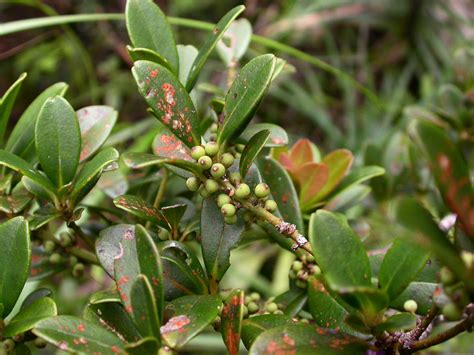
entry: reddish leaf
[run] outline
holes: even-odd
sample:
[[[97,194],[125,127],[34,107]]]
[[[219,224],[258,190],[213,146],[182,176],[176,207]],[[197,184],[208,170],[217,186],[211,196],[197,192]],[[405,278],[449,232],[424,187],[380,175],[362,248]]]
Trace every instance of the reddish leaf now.
[[[326,183],[328,179],[329,175],[329,171],[328,167],[324,164],[311,162],[303,165],[297,169],[292,172],[293,177],[295,178],[299,185],[299,197],[302,207],[306,205],[312,201],[314,197],[323,187]]]
[[[238,354],[241,335],[241,329],[243,317],[244,297],[244,292],[241,290],[233,290],[224,303],[221,313],[221,331],[224,342],[230,355],[234,355]]]

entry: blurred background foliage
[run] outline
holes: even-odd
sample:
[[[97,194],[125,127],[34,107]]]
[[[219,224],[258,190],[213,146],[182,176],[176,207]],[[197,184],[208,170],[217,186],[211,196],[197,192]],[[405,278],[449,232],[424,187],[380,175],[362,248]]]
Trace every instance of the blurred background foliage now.
[[[372,197],[345,212],[373,254],[386,247],[393,236],[393,228],[388,221],[390,202],[401,192],[415,195],[430,205],[432,213],[440,218],[448,213],[427,172],[426,163],[418,161],[406,129],[411,117],[424,117],[441,125],[465,154],[472,172],[473,163],[474,79],[474,1],[466,0],[250,0],[245,1],[185,0],[156,0],[166,15],[215,22],[232,7],[242,3],[247,7],[243,16],[253,25],[253,32],[299,49],[340,69],[373,92],[379,100],[369,100],[344,77],[316,68],[303,60],[280,53],[274,53],[289,61],[288,72],[280,77],[254,120],[279,124],[287,130],[292,141],[302,137],[310,138],[323,152],[345,147],[354,153],[354,165],[372,164],[384,166],[388,174],[372,181]],[[128,40],[124,21],[82,23],[33,30],[0,37],[0,93],[4,92],[23,72],[29,73],[12,115],[16,119],[37,94],[55,82],[64,81],[70,85],[67,97],[75,108],[98,104],[110,105],[119,111],[119,120],[108,144],[122,146],[122,150],[148,150],[158,128],[155,119],[150,118],[130,74],[131,61],[125,48]],[[226,276],[228,285],[256,290],[269,297],[288,288],[287,271],[293,260],[293,255],[268,244],[253,244],[251,248],[240,248],[232,254],[234,265],[245,259],[244,268],[234,268]],[[23,19],[61,14],[104,13],[123,13],[126,0],[0,0],[0,23]],[[226,84],[227,68],[215,52],[194,93],[198,110],[205,113],[209,106],[206,94]],[[60,313],[79,313],[85,300],[77,302],[77,295],[89,295],[104,279],[98,268],[93,280],[80,284],[74,278],[62,283],[57,299],[65,301],[60,305]],[[101,185],[112,197],[136,188],[133,173],[124,181],[117,172]],[[207,32],[175,26],[177,43],[201,45]],[[443,351],[468,349],[473,337],[467,334],[444,345]],[[251,43],[244,60],[269,51],[264,46]],[[183,189],[182,182],[171,180],[172,196]]]

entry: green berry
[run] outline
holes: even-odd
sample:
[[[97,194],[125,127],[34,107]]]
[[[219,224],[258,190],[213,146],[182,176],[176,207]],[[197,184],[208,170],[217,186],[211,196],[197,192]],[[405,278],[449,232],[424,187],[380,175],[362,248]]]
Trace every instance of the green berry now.
[[[219,163],[214,163],[216,164],[213,164],[210,171],[212,176],[217,179],[220,178],[225,175],[226,169],[223,164]]]
[[[231,202],[231,198],[226,194],[219,194],[217,198],[217,206],[221,208],[222,206]]]
[[[247,184],[243,183],[242,183],[237,186],[235,193],[236,197],[241,198],[245,198],[249,197],[250,193],[251,193],[250,188]]]
[[[59,264],[62,260],[62,258],[60,254],[58,253],[52,253],[49,258],[49,262],[52,264]]]
[[[251,302],[252,302],[252,298],[249,296],[245,296],[244,300],[244,304],[247,305]]]
[[[284,314],[284,312],[282,310],[278,309],[274,312],[272,313],[275,314]]]
[[[460,319],[462,315],[462,314],[456,304],[452,303],[447,303],[449,304],[444,305],[442,309],[442,312],[445,317],[448,321],[456,321]]]
[[[319,275],[321,274],[321,270],[319,266],[313,264],[313,265],[310,266],[311,273],[314,275]]]
[[[53,252],[55,250],[56,246],[56,245],[53,241],[49,240],[46,240],[43,245],[46,252],[49,253]]]
[[[191,150],[191,156],[193,159],[198,160],[207,153],[206,152],[204,148],[205,147],[199,146],[194,146]]]
[[[309,263],[311,263],[315,261],[314,255],[313,257],[311,254],[306,254],[305,257],[306,257],[306,261]]]
[[[186,185],[189,190],[194,192],[198,190],[200,185],[200,182],[198,178],[194,177],[189,177],[186,181]]]
[[[211,142],[206,143],[204,147],[206,154],[212,157],[213,156],[214,156],[218,153],[219,149],[219,147],[217,143],[213,141],[209,141]]]
[[[200,196],[204,198],[208,198],[211,195],[204,186],[205,185],[201,185],[198,191],[199,191]]]
[[[8,353],[10,353],[15,347],[15,342],[11,339],[5,339],[3,343],[3,349]]]
[[[255,302],[251,302],[247,305],[248,311],[252,314],[258,312],[259,308],[258,304]]]
[[[11,338],[17,343],[19,343],[23,341],[25,337],[25,334],[24,333],[20,333],[15,335]]]
[[[67,247],[71,245],[73,241],[72,237],[67,233],[61,233],[60,236],[59,240],[59,244],[64,247]]]
[[[160,231],[158,233],[158,237],[159,239],[164,241],[165,240],[169,240],[170,238],[170,232],[165,229],[160,229]]]
[[[47,346],[47,342],[44,339],[40,338],[36,338],[34,341],[34,346],[39,349],[42,349],[46,347]]]
[[[270,189],[268,185],[264,183],[259,183],[255,188],[255,195],[259,198],[264,198],[268,196],[270,192]]]
[[[299,279],[297,280],[296,280],[295,284],[298,288],[302,288],[302,289],[306,288],[307,284],[307,282]]]
[[[418,307],[417,303],[413,300],[410,299],[410,300],[405,301],[403,306],[405,310],[406,311],[411,313],[415,313]]]
[[[277,203],[273,200],[269,200],[265,201],[265,209],[270,212],[273,212],[277,210]]]
[[[232,172],[229,176],[230,181],[234,184],[239,184],[241,180],[241,176],[239,172]]]
[[[73,266],[78,263],[78,258],[75,256],[70,256],[69,259],[69,265],[72,266]]]
[[[77,278],[79,278],[83,276],[85,268],[84,264],[80,263],[76,263],[78,264],[75,264],[72,271],[72,275]]]
[[[244,318],[248,316],[249,314],[249,312],[247,306],[244,305],[243,308],[243,316]]]
[[[210,127],[210,132],[212,133],[216,133],[218,129],[218,125],[215,123],[213,123]]]
[[[236,214],[236,210],[235,206],[229,203],[227,203],[221,207],[221,213],[226,217],[231,217],[235,215]]]
[[[296,272],[298,272],[302,270],[303,268],[303,264],[302,262],[297,260],[298,261],[294,261],[292,265],[292,269]]]
[[[297,276],[295,271],[294,270],[290,270],[289,273],[289,278],[293,280],[296,279],[296,275]]]
[[[212,165],[212,160],[209,156],[205,155],[201,157],[200,157],[198,161],[198,164],[205,170],[209,169]]]
[[[250,294],[251,299],[256,302],[260,300],[261,298],[260,294],[256,292],[254,292]]]
[[[440,281],[445,285],[449,285],[453,284],[456,280],[455,276],[454,275],[448,268],[444,267],[442,267],[440,271]]]
[[[266,305],[266,311],[270,312],[268,313],[273,313],[278,310],[278,307],[276,303],[272,302]]]
[[[227,224],[235,224],[237,221],[237,216],[236,215],[229,217],[225,216],[224,218],[224,222]]]
[[[305,318],[301,318],[300,322],[302,323],[309,324],[309,320]]]
[[[216,181],[212,179],[207,179],[205,183],[205,189],[211,194],[212,194],[218,191],[219,187],[219,185]]]
[[[237,144],[236,146],[235,144],[235,148],[237,152],[242,153],[245,148],[245,145],[241,144]]]
[[[229,153],[224,153],[221,157],[220,162],[226,167],[230,167],[234,163],[234,159],[235,160],[233,155]]]

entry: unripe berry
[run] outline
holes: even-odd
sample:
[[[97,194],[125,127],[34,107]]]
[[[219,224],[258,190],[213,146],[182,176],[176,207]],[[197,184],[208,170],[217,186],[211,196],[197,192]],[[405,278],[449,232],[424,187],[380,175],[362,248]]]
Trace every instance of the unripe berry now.
[[[462,315],[462,314],[456,304],[452,303],[447,303],[449,304],[444,305],[442,309],[442,312],[448,321],[456,321],[460,319]]]
[[[52,253],[54,254],[51,254],[49,258],[49,262],[52,264],[56,264],[60,263],[62,259],[61,255],[57,253]]]
[[[217,198],[217,204],[220,208],[226,204],[230,203],[231,202],[231,198],[226,194],[219,194]]]
[[[83,276],[85,268],[84,264],[80,263],[76,263],[78,264],[75,264],[72,271],[72,275],[77,278],[79,278]]]
[[[194,146],[191,150],[191,157],[196,160],[197,160],[206,154],[204,147],[200,146]]]
[[[259,309],[259,306],[254,302],[250,302],[247,307],[249,312],[252,314],[252,313],[256,313]]]
[[[292,265],[292,269],[296,272],[298,272],[302,270],[303,268],[303,263],[300,261],[294,261]]]
[[[453,284],[456,280],[455,276],[454,275],[448,268],[444,267],[442,267],[440,271],[440,281],[445,285],[449,285]]]
[[[309,320],[305,318],[301,318],[300,321],[302,323],[309,324]]]
[[[212,160],[209,156],[205,155],[201,157],[200,157],[198,161],[198,164],[205,170],[209,169],[212,165]]]
[[[243,316],[244,318],[248,316],[249,314],[249,312],[247,306],[244,305],[243,308]]]
[[[215,123],[213,123],[210,127],[210,132],[212,133],[216,133],[218,129],[218,125]]]
[[[69,265],[72,266],[73,266],[78,263],[78,258],[75,256],[70,256],[69,259]]]
[[[211,195],[210,194],[204,186],[205,185],[201,185],[198,191],[201,197],[206,198],[207,198]]]
[[[265,201],[265,209],[270,212],[273,212],[277,210],[277,203],[273,200],[269,200]]]
[[[24,333],[20,333],[15,335],[11,338],[17,343],[19,343],[23,341],[25,337],[25,334]]]
[[[264,198],[268,196],[270,192],[270,189],[268,185],[264,183],[261,183],[256,186],[254,191],[256,196],[259,198]]]
[[[321,270],[319,266],[313,264],[313,265],[310,266],[310,269],[312,274],[317,276],[321,274]]]
[[[72,237],[67,233],[61,233],[60,236],[59,242],[61,246],[66,247],[71,245],[73,241]]]
[[[224,205],[223,205],[221,209],[221,213],[226,217],[231,217],[235,215],[236,214],[236,210],[235,206],[229,203],[228,203]]]
[[[36,338],[34,341],[34,346],[39,349],[42,349],[46,347],[47,346],[47,342],[44,339],[40,338]]]
[[[307,282],[299,279],[297,281],[296,279],[295,285],[299,288],[305,289],[307,286]]]
[[[239,172],[232,172],[229,177],[230,181],[234,184],[236,184],[240,183],[241,179],[241,176]]]
[[[216,164],[213,164],[210,171],[212,176],[217,179],[223,177],[226,171],[226,170],[223,164],[219,163],[214,163]]]
[[[314,262],[315,260],[314,256],[310,254],[306,254],[305,257],[306,257],[306,261],[310,263]]]
[[[251,193],[250,188],[247,184],[243,183],[242,183],[237,186],[235,193],[236,197],[241,198],[245,198],[249,197],[250,193]]]
[[[186,181],[186,185],[189,190],[194,192],[198,190],[200,185],[200,182],[198,178],[194,177],[189,177]]]
[[[259,301],[261,298],[260,294],[256,292],[254,292],[250,294],[250,297],[252,301]]]
[[[413,300],[410,299],[410,300],[405,301],[405,302],[403,306],[404,310],[411,313],[415,313],[418,307],[417,303]]]
[[[225,167],[229,167],[234,163],[234,159],[235,160],[233,155],[229,153],[224,153],[221,157],[220,161]]]
[[[252,302],[252,300],[250,296],[245,296],[244,300],[244,304],[247,305],[251,302]]]
[[[43,245],[46,252],[50,253],[54,251],[56,247],[56,245],[53,241],[49,240],[46,240]]]
[[[230,217],[225,216],[224,218],[224,222],[227,224],[232,225],[230,224],[235,224],[237,221],[237,215],[234,215]]]
[[[209,179],[207,181],[206,179],[205,186],[206,190],[211,194],[212,194],[218,191],[219,187],[219,185],[215,180]]]
[[[10,353],[15,347],[15,342],[11,339],[5,339],[3,343],[3,349],[7,352],[5,353]]]
[[[274,312],[272,313],[275,314],[284,314],[284,312],[282,310],[278,309]]]
[[[218,153],[219,149],[219,147],[217,143],[213,141],[209,141],[211,142],[206,143],[204,147],[206,154],[212,157],[213,156],[214,156]]]
[[[241,144],[237,144],[235,147],[236,151],[239,151],[237,152],[242,153],[245,147],[245,145]]]
[[[278,310],[278,307],[276,303],[273,302],[266,305],[266,311],[270,312],[268,313],[273,313]]]

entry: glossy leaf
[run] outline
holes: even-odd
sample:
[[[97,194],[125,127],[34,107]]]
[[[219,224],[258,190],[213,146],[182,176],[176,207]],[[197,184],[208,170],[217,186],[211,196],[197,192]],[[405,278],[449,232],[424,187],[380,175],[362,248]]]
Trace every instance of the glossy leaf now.
[[[163,127],[160,132],[156,136],[153,142],[152,146],[154,154],[160,157],[167,158],[173,160],[182,160],[195,163],[195,160],[191,156],[191,149],[187,146],[167,129],[166,127]]]
[[[267,141],[270,136],[270,130],[262,130],[255,134],[249,141],[245,147],[242,153],[239,163],[239,168],[242,178],[245,178],[246,175],[254,161],[265,145]]]
[[[103,191],[106,195],[113,199],[122,195],[126,193],[129,188],[129,184],[127,176],[119,169],[111,171],[102,171],[102,174],[97,182],[97,187]]]
[[[167,160],[166,158],[158,157],[154,155],[146,153],[127,152],[122,155],[122,160],[126,166],[132,169],[141,169],[149,166],[158,165],[163,165]]]
[[[381,288],[388,293],[391,300],[395,299],[415,278],[425,265],[431,253],[421,247],[400,239],[396,239],[391,247],[386,254],[382,263],[378,277]]]
[[[158,6],[152,0],[128,0],[125,12],[127,29],[129,36],[134,47],[147,48],[157,52],[169,62],[175,73],[178,73],[179,61],[174,38],[173,33],[166,17]]]
[[[213,322],[219,312],[219,308],[222,304],[219,296],[208,295],[206,296],[185,296],[174,300],[168,305],[166,311],[170,313],[171,317],[167,321],[160,329],[161,335],[164,342],[170,347],[174,349],[178,349],[184,345],[190,340],[197,335]]]
[[[307,302],[307,295],[304,289],[299,288],[291,288],[287,291],[282,294],[278,295],[273,301],[278,304],[279,308],[283,310],[284,314],[294,318],[303,308]]]
[[[269,157],[264,157],[259,159],[257,164],[260,172],[262,174],[264,181],[270,186],[272,198],[277,202],[278,210],[285,221],[295,224],[298,230],[305,230],[297,193],[292,181],[289,175],[283,167],[275,160]]]
[[[184,143],[190,147],[200,144],[200,140],[197,134],[199,131],[199,120],[193,103],[189,95],[174,74],[164,67],[158,64],[146,61],[136,61],[132,70],[133,75],[137,83],[140,92],[152,109],[157,118],[175,135]]]
[[[381,333],[385,331],[387,332],[404,331],[413,329],[416,325],[416,320],[417,320],[415,315],[410,313],[398,313],[388,318],[381,324],[375,328],[376,332],[380,332]]]
[[[319,163],[320,161],[320,154],[315,145],[308,139],[299,139],[292,147],[290,151],[287,153],[284,152],[278,155],[277,157],[282,164],[286,168],[290,171],[294,170],[293,169],[303,165],[303,164],[312,162]]]
[[[72,181],[75,175],[79,161],[81,146],[80,128],[74,111],[70,104],[60,96],[56,96],[47,100],[41,109],[36,123],[35,134],[35,141],[38,158],[43,170],[52,182],[59,188],[67,184]]]
[[[288,145],[288,136],[286,131],[281,127],[277,125],[269,123],[257,123],[248,126],[236,140],[239,143],[247,144],[254,135],[259,132],[265,130],[270,130],[270,135],[269,139],[265,142],[265,147],[280,147]]]
[[[159,354],[159,345],[158,338],[150,337],[146,337],[134,343],[130,343],[126,345],[125,349],[127,352],[127,354],[135,355],[154,354]]]
[[[188,79],[191,68],[198,54],[198,50],[194,46],[190,45],[177,45],[177,49],[179,58],[179,81],[185,86]]]
[[[104,143],[110,134],[116,122],[118,114],[112,107],[106,106],[88,106],[77,111],[76,113],[80,128],[82,147],[81,145],[80,161],[83,161],[94,154]]]
[[[45,288],[38,288],[30,293],[23,301],[20,309],[21,311],[25,309],[32,304],[42,298],[47,297],[52,297],[52,293],[51,289]]]
[[[317,328],[307,324],[296,323],[282,326],[268,330],[259,335],[252,345],[249,352],[250,355],[257,355],[281,353],[321,354],[338,354],[342,353],[360,354],[365,353],[367,346],[364,342],[357,338],[321,328]]]
[[[160,323],[157,312],[157,305],[150,282],[145,275],[139,274],[132,285],[131,294],[131,298],[132,314],[136,324],[140,332],[143,336],[151,336],[160,339],[160,333],[159,331]]]
[[[250,23],[247,19],[240,19],[233,22],[225,32],[223,38],[217,44],[216,48],[219,55],[226,65],[228,66],[236,62],[241,59],[247,50],[248,46],[249,46],[252,34],[252,27]]]
[[[410,132],[416,144],[428,160],[430,168],[435,179],[439,190],[446,204],[453,212],[457,214],[460,225],[467,235],[474,239],[474,220],[473,215],[474,207],[474,194],[468,166],[459,149],[457,148],[443,129],[429,122],[416,120],[410,127]]]
[[[80,353],[124,353],[124,343],[118,336],[102,327],[80,318],[72,316],[56,316],[39,321],[33,330],[33,333],[51,343],[61,350],[66,351]]]
[[[369,195],[372,190],[371,187],[365,185],[359,184],[361,185],[353,185],[345,189],[332,198],[325,204],[324,203],[324,208],[331,211],[342,211],[347,210],[352,207],[360,203]]]
[[[141,60],[147,61],[159,64],[165,67],[171,71],[173,71],[171,64],[165,58],[155,51],[151,49],[147,48],[134,48],[130,46],[126,46],[127,51],[134,62]]]
[[[177,205],[166,206],[161,208],[161,212],[168,222],[170,226],[172,231],[178,231],[181,220],[186,211],[188,205],[184,204],[175,204]]]
[[[21,88],[23,82],[27,75],[26,73],[22,73],[18,79],[12,84],[0,99],[0,146],[3,146],[3,142],[5,133],[12,110],[18,94]]]
[[[270,54],[266,54],[255,58],[244,66],[230,88],[226,96],[223,113],[224,117],[224,121],[218,133],[218,143],[221,144],[230,139],[239,136],[245,129],[257,107],[261,101],[270,83],[275,63],[275,57]]]
[[[37,230],[46,224],[60,217],[61,217],[61,213],[57,211],[54,211],[49,209],[44,211],[42,209],[35,211],[35,213],[28,219],[29,223],[29,227],[31,231]]]
[[[63,96],[68,88],[68,85],[64,83],[56,83],[44,90],[27,108],[23,113],[10,135],[5,147],[8,152],[15,154],[24,159],[31,162],[35,155],[35,143],[34,139],[35,133],[35,127],[39,112],[47,99],[56,95]]]
[[[292,173],[299,185],[299,197],[301,206],[304,211],[311,209],[314,205],[315,197],[328,181],[329,175],[329,169],[325,164],[319,163],[309,162],[293,170]]]
[[[99,236],[96,241],[95,247],[98,258],[102,266],[108,274],[112,277],[114,276],[114,259],[123,252],[123,246],[121,243],[122,239],[131,240],[135,238],[135,226],[127,224],[119,224],[104,229],[101,231]]]
[[[27,278],[30,264],[31,255],[30,238],[28,226],[28,222],[22,217],[16,217],[0,224],[0,249],[3,253],[0,259],[0,304],[3,304],[3,318],[5,318],[12,310],[23,288]]]
[[[240,240],[244,227],[244,222],[240,217],[236,224],[229,225],[224,223],[222,213],[213,199],[204,199],[201,215],[201,243],[204,262],[209,276],[217,282],[220,281],[230,265],[230,256],[231,250],[237,246]]]
[[[4,337],[11,337],[18,334],[25,332],[32,329],[37,322],[45,318],[57,315],[56,303],[50,298],[48,297],[40,298],[28,306],[24,308],[17,314],[13,317],[7,325],[3,333]]]
[[[233,290],[224,303],[221,313],[221,331],[223,339],[229,354],[232,355],[237,355],[239,352],[240,336],[243,317],[244,303],[244,292],[241,290]]]
[[[102,173],[107,167],[115,162],[119,159],[119,154],[117,150],[111,147],[107,147],[102,150],[89,161],[85,163],[81,170],[76,177],[73,186],[70,199],[75,202],[82,200],[96,184]]]
[[[439,285],[435,283],[421,282],[412,282],[397,298],[390,303],[390,306],[394,308],[399,310],[404,311],[404,303],[408,300],[413,300],[417,303],[418,307],[416,313],[422,315],[426,315],[432,307],[433,303],[433,298],[436,292],[441,292]]]
[[[385,169],[381,167],[377,166],[364,166],[352,169],[350,173],[344,177],[340,183],[332,193],[331,196],[337,196],[338,194],[351,187],[378,176],[385,175]]]
[[[201,70],[208,58],[211,53],[219,41],[224,35],[226,31],[238,15],[244,11],[245,7],[246,6],[240,5],[233,8],[220,19],[216,26],[213,30],[208,36],[205,42],[199,51],[199,52],[190,69],[188,78],[186,84],[186,89],[189,93],[192,90],[197,80],[199,74]]]
[[[292,318],[286,315],[280,314],[265,314],[261,315],[257,315],[243,320],[242,325],[241,333],[242,341],[248,350],[252,344],[259,335],[265,331],[271,329],[290,324],[296,323]]]
[[[21,177],[21,182],[25,189],[40,200],[44,200],[46,201],[53,202],[54,204],[55,197],[54,195],[42,186],[29,178],[25,176]]]
[[[146,221],[149,221],[164,228],[171,229],[168,222],[159,209],[155,208],[146,201],[140,197],[132,195],[124,195],[117,198],[113,201],[116,207],[126,211],[139,218]]]
[[[16,193],[9,195],[0,195],[0,211],[9,214],[16,214],[24,210],[28,204],[32,199],[31,195],[24,193]]]

